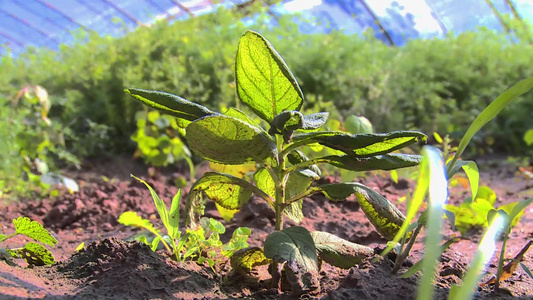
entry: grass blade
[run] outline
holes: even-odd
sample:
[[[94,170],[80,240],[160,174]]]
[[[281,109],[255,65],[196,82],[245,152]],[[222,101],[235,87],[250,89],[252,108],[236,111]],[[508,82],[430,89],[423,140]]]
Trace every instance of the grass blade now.
[[[533,77],[530,77],[519,82],[504,92],[488,105],[477,117],[470,126],[460,142],[456,153],[450,165],[449,169],[451,169],[458,159],[462,154],[475,134],[486,124],[490,121],[511,101],[532,89],[533,87]]]
[[[448,197],[448,193],[445,164],[442,155],[436,148],[429,146],[425,146],[422,150],[423,157],[428,161],[429,175],[429,187],[428,185],[429,199],[427,226],[425,245],[425,253],[422,265],[423,274],[421,279],[417,297],[418,300],[429,299],[433,299],[434,290],[433,281],[435,272],[441,252],[441,248],[440,244],[442,239],[441,232],[444,211],[443,207]]]
[[[466,274],[463,280],[463,284],[461,287],[457,286],[452,287],[449,298],[451,300],[465,300],[472,299],[475,290],[485,267],[485,266],[490,260],[494,253],[496,246],[496,238],[504,227],[507,221],[503,214],[496,214],[492,221],[479,246],[474,255],[474,258],[469,269]]]

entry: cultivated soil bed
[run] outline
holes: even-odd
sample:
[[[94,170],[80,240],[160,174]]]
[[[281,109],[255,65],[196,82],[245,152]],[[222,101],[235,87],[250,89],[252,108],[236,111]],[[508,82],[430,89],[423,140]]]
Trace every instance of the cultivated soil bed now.
[[[46,267],[27,267],[18,260],[20,267],[13,267],[0,260],[0,299],[269,299],[321,298],[326,299],[412,299],[416,297],[418,274],[406,280],[390,273],[393,263],[388,257],[377,263],[366,262],[345,271],[323,263],[320,275],[320,291],[296,297],[288,292],[279,295],[277,288],[272,288],[267,268],[260,269],[253,278],[244,279],[231,276],[226,267],[216,273],[209,268],[192,262],[179,264],[169,258],[163,251],[153,252],[145,245],[123,241],[138,232],[116,222],[122,212],[132,210],[153,221],[159,227],[157,212],[148,190],[140,183],[128,176],[130,172],[147,180],[165,201],[171,200],[177,190],[173,185],[176,174],[169,172],[150,178],[143,167],[132,163],[129,158],[114,158],[86,164],[83,171],[68,173],[81,184],[81,192],[73,194],[64,193],[56,198],[7,204],[0,204],[2,233],[13,233],[12,219],[23,215],[41,223],[55,235],[60,243],[51,250],[59,263]],[[303,207],[305,218],[301,225],[310,230],[327,231],[347,240],[375,248],[378,253],[386,244],[368,221],[354,199],[336,203],[327,201],[320,195],[305,200]],[[489,185],[498,195],[497,205],[533,197],[533,180],[520,175],[515,166],[479,161],[482,174],[481,184]],[[446,299],[451,285],[459,283],[479,242],[482,231],[477,230],[468,235],[470,239],[455,243],[444,253],[435,283],[437,299]],[[213,203],[206,207],[206,216],[220,219],[226,226],[227,232],[223,239],[227,240],[235,228],[243,225],[253,230],[248,242],[252,246],[262,246],[262,242],[274,227],[274,214],[266,203],[253,198],[249,205],[237,214],[231,224],[222,221]],[[503,292],[494,293],[491,285],[479,288],[475,299],[533,299],[533,280],[519,267],[510,278],[502,282]],[[394,204],[414,189],[414,181],[401,179],[397,185],[388,177],[371,174],[357,180],[380,192]],[[513,257],[533,236],[533,206],[527,208],[518,226],[514,228],[507,250],[507,257]],[[399,273],[403,272],[423,256],[423,235],[415,245],[411,256]],[[459,186],[451,189],[450,203],[457,204],[469,195],[469,191]],[[27,241],[23,237],[3,242],[2,247],[19,247]],[[524,256],[523,263],[533,271],[533,249]],[[448,238],[455,234],[447,223],[445,234]],[[494,257],[488,271],[494,273],[497,261]],[[75,249],[82,242],[86,243],[84,249],[76,253]],[[404,204],[400,202],[399,207],[404,210]],[[106,181],[101,176],[106,176],[110,179]]]

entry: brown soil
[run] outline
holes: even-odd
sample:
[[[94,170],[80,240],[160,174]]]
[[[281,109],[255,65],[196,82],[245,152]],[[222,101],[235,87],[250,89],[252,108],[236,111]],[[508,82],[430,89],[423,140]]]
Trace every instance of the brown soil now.
[[[59,243],[52,251],[59,263],[46,267],[12,267],[0,261],[0,299],[223,299],[242,298],[265,299],[296,299],[288,292],[279,295],[277,288],[272,288],[267,268],[259,269],[256,280],[231,277],[225,268],[216,273],[208,267],[191,262],[180,264],[172,260],[162,251],[153,252],[145,245],[123,240],[137,232],[116,222],[118,217],[124,211],[132,210],[153,221],[159,227],[157,213],[148,190],[142,184],[128,177],[130,172],[143,176],[143,169],[126,159],[99,161],[92,168],[69,174],[78,180],[82,187],[80,193],[70,194],[66,193],[56,198],[0,205],[0,220],[4,233],[13,233],[12,219],[22,215],[39,222],[54,233]],[[320,291],[299,297],[329,299],[414,299],[416,295],[418,275],[404,280],[391,273],[393,262],[389,257],[377,263],[365,262],[348,270],[338,269],[323,262],[320,274]],[[382,250],[386,243],[367,220],[354,199],[334,204],[318,196],[304,201],[305,220],[301,225],[310,230],[327,231],[347,240]],[[451,285],[460,283],[479,241],[481,231],[474,231],[468,240],[464,240],[451,246],[444,254],[438,270],[435,299],[446,299]],[[498,165],[498,167],[482,168],[482,183],[491,187],[498,195],[497,205],[533,197],[533,180],[519,175],[513,166]],[[254,198],[248,206],[236,214],[233,221],[225,224],[228,230],[223,239],[228,239],[234,229],[240,226],[250,227],[253,231],[248,243],[252,246],[261,246],[264,239],[274,229],[274,214],[266,203]],[[510,278],[502,282],[503,292],[495,293],[490,285],[479,289],[475,299],[533,299],[533,280],[519,267]],[[369,175],[357,180],[382,193],[393,203],[414,190],[413,180],[401,179],[397,185],[387,177],[380,175]],[[521,222],[513,230],[506,253],[508,257],[514,256],[533,236],[533,206],[527,208]],[[165,201],[171,199],[177,190],[173,185],[176,174],[166,173],[147,180]],[[423,235],[416,244],[409,259],[400,270],[399,275],[423,256]],[[457,204],[470,193],[462,187],[453,187],[451,191],[450,202]],[[27,242],[23,237],[4,242],[1,247],[15,247]],[[206,215],[221,220],[212,202],[206,209]],[[532,254],[526,254],[523,263],[533,271]],[[487,271],[495,273],[497,261],[495,257]],[[449,237],[455,234],[447,224],[444,234]],[[76,253],[75,249],[81,242],[85,242],[84,249]],[[112,179],[104,182],[102,175]],[[398,203],[403,210],[404,203]],[[295,225],[287,222],[286,226]]]

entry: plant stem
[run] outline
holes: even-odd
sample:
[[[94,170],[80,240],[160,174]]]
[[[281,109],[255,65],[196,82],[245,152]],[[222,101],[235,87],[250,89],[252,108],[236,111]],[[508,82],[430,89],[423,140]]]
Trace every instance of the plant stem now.
[[[405,260],[409,254],[410,251],[413,246],[415,241],[423,226],[422,221],[416,228],[413,234],[410,238],[409,242],[403,251],[403,252],[398,254],[393,270],[392,269],[392,274],[396,274]]]
[[[278,164],[276,174],[270,174],[275,183],[275,209],[276,219],[275,230],[278,231],[282,229],[283,225],[283,217],[282,213],[284,208],[285,188],[286,183],[284,179],[285,171],[285,157],[282,153],[283,145],[283,140],[281,136],[276,136],[276,139],[279,156],[278,157]]]
[[[152,228],[144,227],[153,234],[160,238],[160,240],[164,245],[168,252],[172,254],[173,252],[169,245],[166,242],[162,237],[157,230],[156,230]]]
[[[190,174],[190,182],[191,184],[195,182],[195,169],[194,164],[191,159],[192,158],[186,157],[184,158],[187,163],[189,167]]]
[[[495,291],[499,291],[499,285],[501,277],[503,273],[503,268],[505,257],[506,245],[508,237],[509,231],[506,231],[504,235],[503,241],[500,253],[496,277],[495,287]]]

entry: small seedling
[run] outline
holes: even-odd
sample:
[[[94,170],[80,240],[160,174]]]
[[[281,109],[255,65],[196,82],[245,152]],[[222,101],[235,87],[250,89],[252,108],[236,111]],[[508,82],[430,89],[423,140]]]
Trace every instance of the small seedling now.
[[[28,265],[35,266],[52,265],[55,261],[53,254],[44,246],[38,243],[32,242],[27,242],[23,248],[4,249],[0,249],[1,258],[8,264],[13,266],[17,265],[13,262],[12,258],[18,258],[26,260]],[[0,242],[3,242],[17,235],[23,235],[43,244],[53,247],[58,241],[52,236],[48,230],[44,228],[41,224],[26,217],[20,217],[13,220],[15,231],[16,232],[9,235],[0,234]]]
[[[376,191],[359,183],[336,183],[317,186],[311,186],[312,181],[320,178],[319,164],[328,164],[335,167],[352,171],[389,170],[417,165],[422,158],[418,155],[401,154],[393,152],[420,141],[425,142],[427,138],[423,133],[415,131],[397,131],[386,133],[351,134],[337,131],[319,131],[328,119],[328,112],[305,114],[300,110],[304,100],[304,96],[294,76],[284,61],[268,40],[257,32],[247,31],[241,38],[238,46],[235,67],[237,96],[242,102],[267,124],[267,129],[256,122],[244,112],[235,108],[230,108],[224,113],[215,112],[203,106],[168,93],[130,88],[126,90],[132,97],[151,107],[177,117],[178,122],[185,130],[185,139],[192,152],[209,161],[225,165],[258,164],[252,182],[225,173],[207,172],[192,186],[187,198],[186,210],[189,226],[197,229],[206,199],[210,199],[224,209],[237,210],[246,205],[253,194],[268,203],[275,212],[275,231],[268,236],[264,244],[264,249],[254,248],[244,254],[247,264],[232,260],[232,264],[237,266],[262,264],[268,260],[272,265],[273,283],[279,286],[281,278],[285,276],[289,281],[295,295],[317,289],[319,265],[318,256],[325,257],[332,255],[331,261],[338,266],[347,267],[345,257],[356,263],[362,253],[368,253],[366,247],[360,252],[350,252],[351,243],[329,235],[312,233],[300,226],[284,228],[284,218],[287,217],[298,223],[304,219],[302,208],[304,198],[320,192],[332,201],[343,201],[354,193],[369,220],[385,238],[392,239],[406,218],[398,209]],[[325,156],[307,157],[301,149],[312,148],[315,144],[338,151]],[[263,260],[250,263],[250,258]]]
[[[507,242],[511,233],[512,226],[517,220],[523,212],[524,209],[533,202],[533,198],[531,198],[517,203],[512,209],[510,213],[503,210],[491,210],[488,215],[489,222],[497,215],[503,215],[505,220],[503,227],[504,233],[502,246],[499,255],[499,260],[496,277],[494,278],[495,290],[498,290],[500,281],[510,276],[519,263],[526,273],[533,278],[529,269],[525,265],[520,262],[523,256],[530,246],[531,242],[528,243],[512,262],[504,267],[505,254]]]
[[[219,222],[213,219],[202,218],[201,222],[202,226],[193,230],[188,230],[184,235],[179,228],[180,216],[179,205],[181,197],[181,190],[173,197],[170,210],[168,210],[165,204],[159,197],[150,185],[143,180],[131,175],[136,179],[143,183],[149,189],[161,219],[167,231],[167,235],[164,235],[148,220],[138,216],[136,212],[129,211],[125,212],[119,217],[118,222],[125,225],[145,229],[155,236],[150,242],[145,235],[138,236],[138,240],[147,244],[152,247],[153,252],[157,250],[161,242],[169,254],[173,255],[178,262],[182,262],[188,259],[195,260],[199,263],[206,262],[213,269],[216,263],[221,263],[224,257],[229,258],[234,252],[242,249],[248,247],[247,239],[251,232],[249,228],[244,227],[240,227],[235,230],[232,237],[228,243],[224,244],[220,241],[220,234],[225,233],[225,227]]]
[[[183,250],[186,241],[186,237],[182,237],[182,233],[179,229],[180,214],[179,205],[181,197],[181,190],[179,190],[172,200],[170,209],[169,211],[164,202],[159,197],[150,185],[143,180],[132,175],[131,176],[141,182],[149,189],[162,222],[167,232],[167,236],[163,237],[150,221],[142,218],[135,212],[125,212],[119,217],[118,222],[127,226],[131,226],[145,229],[157,236],[149,243],[154,251],[156,250],[160,242],[162,242],[167,251],[173,255],[177,261],[182,262],[187,258],[183,256]],[[147,243],[146,237],[141,240]]]

